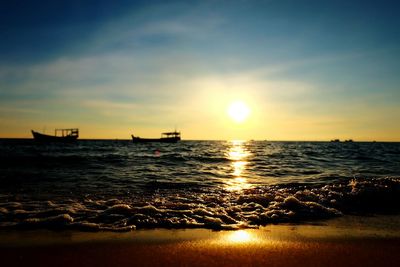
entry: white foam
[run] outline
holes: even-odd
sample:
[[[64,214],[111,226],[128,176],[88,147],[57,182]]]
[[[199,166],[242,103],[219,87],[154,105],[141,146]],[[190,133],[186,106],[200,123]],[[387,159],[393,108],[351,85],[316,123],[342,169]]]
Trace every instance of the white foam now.
[[[387,179],[385,180],[372,180],[352,181],[348,183],[339,183],[321,186],[314,185],[284,186],[271,186],[245,190],[241,193],[215,190],[211,192],[198,194],[190,192],[149,196],[145,198],[142,196],[117,199],[90,199],[76,200],[72,199],[40,201],[24,201],[4,203],[0,203],[0,227],[18,227],[70,228],[88,231],[125,231],[141,228],[163,227],[170,228],[185,228],[202,227],[214,229],[236,229],[246,227],[255,227],[269,223],[292,222],[299,222],[307,220],[315,220],[340,216],[349,209],[352,213],[373,207],[375,211],[400,208],[397,206],[400,196],[400,179]]]

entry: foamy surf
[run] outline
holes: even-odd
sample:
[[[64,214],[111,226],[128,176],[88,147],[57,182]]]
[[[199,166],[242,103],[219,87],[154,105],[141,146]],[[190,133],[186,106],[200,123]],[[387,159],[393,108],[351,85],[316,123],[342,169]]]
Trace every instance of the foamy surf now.
[[[146,196],[136,195],[110,199],[100,197],[50,200],[38,200],[22,199],[18,201],[10,201],[14,197],[10,194],[0,196],[0,228],[35,229],[39,228],[63,230],[68,229],[74,229],[84,231],[129,231],[137,229],[162,228],[205,228],[218,230],[231,229],[252,228],[269,224],[311,222],[349,214],[358,215],[390,213],[398,213],[400,209],[397,204],[400,200],[400,179],[388,178],[384,179],[350,179],[346,181],[324,184],[294,184],[263,186],[240,191],[214,190],[199,192],[183,192],[171,194],[167,192]]]

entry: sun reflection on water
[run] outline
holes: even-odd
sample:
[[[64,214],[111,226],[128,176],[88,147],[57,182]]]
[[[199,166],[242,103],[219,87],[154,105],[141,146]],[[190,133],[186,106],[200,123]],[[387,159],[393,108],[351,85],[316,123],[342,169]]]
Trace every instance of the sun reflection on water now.
[[[234,162],[232,163],[233,169],[233,175],[237,177],[240,177],[242,173],[245,169],[247,162],[241,161],[236,161],[238,162]]]
[[[245,141],[241,141],[235,140],[236,141],[231,141],[230,146],[228,153],[228,158],[232,161],[231,166],[233,171],[232,172],[233,178],[226,181],[226,189],[230,191],[238,191],[252,187],[244,176],[243,178],[243,173],[246,169],[247,162],[247,158],[250,154],[250,152],[244,148]]]

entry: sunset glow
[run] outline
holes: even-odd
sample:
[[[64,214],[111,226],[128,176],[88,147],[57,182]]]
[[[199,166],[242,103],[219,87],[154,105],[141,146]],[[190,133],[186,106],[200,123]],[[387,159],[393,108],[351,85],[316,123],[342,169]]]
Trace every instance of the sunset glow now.
[[[236,101],[232,103],[231,103],[228,109],[228,113],[231,119],[236,122],[238,123],[242,123],[243,122],[247,119],[250,114],[250,110],[249,108],[244,102],[240,101]]]
[[[9,0],[2,7],[1,25],[8,31],[0,43],[0,137],[32,138],[30,129],[79,128],[80,138],[128,139],[133,132],[140,136],[157,136],[176,127],[182,132],[182,138],[192,140],[229,140],[233,139],[260,140],[304,140],[327,141],[334,139],[364,141],[400,141],[400,105],[399,74],[400,20],[395,11],[399,8],[394,4],[373,1],[366,5],[361,5],[355,1],[300,1],[239,1],[230,1],[230,5],[220,5],[218,1],[172,1],[153,3],[146,1],[127,1],[119,2],[99,0],[94,4],[60,0],[50,5],[27,1],[22,7]]]

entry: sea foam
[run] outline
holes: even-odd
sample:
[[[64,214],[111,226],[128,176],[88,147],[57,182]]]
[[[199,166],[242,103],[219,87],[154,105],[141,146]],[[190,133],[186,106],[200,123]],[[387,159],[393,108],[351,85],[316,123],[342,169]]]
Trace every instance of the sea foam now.
[[[102,197],[60,200],[34,200],[6,201],[13,196],[2,196],[0,204],[0,228],[18,228],[29,229],[36,228],[59,229],[76,229],[84,231],[128,231],[136,229],[157,228],[189,228],[234,229],[256,227],[273,223],[295,223],[327,219],[348,214],[398,213],[400,209],[397,204],[400,200],[400,179],[389,178],[385,179],[355,179],[327,184],[298,184],[261,186],[240,191],[214,190],[201,193],[184,192],[173,194],[157,194],[145,197],[132,195],[128,197],[106,199]]]

